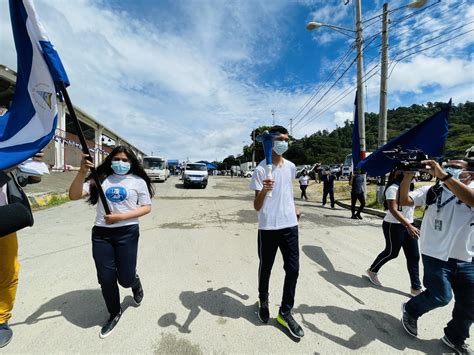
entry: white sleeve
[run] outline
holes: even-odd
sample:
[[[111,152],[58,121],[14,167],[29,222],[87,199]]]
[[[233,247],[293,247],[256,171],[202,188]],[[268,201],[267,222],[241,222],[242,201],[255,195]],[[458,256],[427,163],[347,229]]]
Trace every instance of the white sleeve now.
[[[426,202],[426,198],[428,190],[433,186],[424,186],[422,187],[417,189],[409,193],[409,196],[413,199],[414,203],[414,206],[421,206],[425,204]]]
[[[257,191],[261,191],[263,188],[263,181],[265,176],[265,172],[263,168],[259,165],[253,172],[249,187],[251,191],[252,190]]]
[[[151,200],[147,185],[146,184],[144,180],[140,178],[137,188],[138,194],[138,205],[142,206],[147,205],[152,205]]]
[[[86,181],[88,182],[84,182],[83,185],[83,192],[87,193],[85,194],[90,194],[90,181]]]
[[[385,193],[385,196],[386,200],[396,200],[397,198],[398,186],[396,185],[392,185],[388,187]]]

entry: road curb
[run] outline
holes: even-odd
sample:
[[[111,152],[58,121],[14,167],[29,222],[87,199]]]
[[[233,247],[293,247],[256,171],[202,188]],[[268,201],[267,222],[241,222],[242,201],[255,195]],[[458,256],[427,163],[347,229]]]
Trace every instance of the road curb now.
[[[382,211],[370,208],[363,208],[362,212],[368,214],[377,216],[382,218],[385,217],[386,213],[385,211]],[[339,206],[350,210],[351,209],[351,205],[338,200],[335,200],[335,203]]]
[[[56,199],[68,199],[68,193],[66,192],[43,192],[41,193],[27,194],[28,199],[31,206],[34,209],[45,207],[47,207],[51,202],[52,201]]]

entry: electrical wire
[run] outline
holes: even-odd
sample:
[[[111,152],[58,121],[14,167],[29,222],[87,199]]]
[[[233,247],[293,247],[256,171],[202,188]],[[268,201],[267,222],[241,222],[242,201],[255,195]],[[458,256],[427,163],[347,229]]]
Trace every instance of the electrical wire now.
[[[321,103],[322,101],[326,96],[336,85],[348,71],[354,64],[357,60],[358,59],[358,55],[357,55],[350,64],[336,80],[326,91],[306,112],[297,122],[294,122],[293,127],[294,128],[299,125],[308,114],[315,109],[317,105]],[[363,47],[362,52],[378,37],[374,35],[368,43]]]
[[[445,43],[450,41],[451,40],[462,36],[469,33],[474,32],[474,28],[473,30],[469,30],[447,39],[441,42],[437,43],[433,45],[408,54],[398,59],[392,61],[389,66],[393,63],[393,65],[388,76],[388,78],[390,78],[396,65],[403,60],[411,56],[422,52],[438,46]]]

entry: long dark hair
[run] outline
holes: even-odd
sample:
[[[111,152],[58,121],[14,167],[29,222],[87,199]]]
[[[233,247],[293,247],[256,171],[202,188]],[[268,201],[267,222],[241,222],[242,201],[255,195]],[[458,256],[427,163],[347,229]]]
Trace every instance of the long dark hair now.
[[[391,185],[395,184],[399,186],[403,178],[403,172],[399,172],[399,170],[395,169],[390,172],[384,191],[384,201],[383,199],[384,209],[386,210],[388,209],[388,205],[386,199],[385,194],[387,190]]]
[[[144,180],[146,184],[151,198],[154,196],[154,188],[152,183],[149,177],[146,173],[141,163],[133,151],[129,147],[120,145],[115,147],[112,151],[105,159],[96,169],[98,175],[101,182],[103,182],[106,178],[114,173],[111,167],[112,162],[112,158],[119,153],[125,153],[129,160],[131,165],[130,170],[128,174],[133,174],[138,176]],[[91,174],[89,174],[86,179],[86,181],[90,181],[90,192],[89,197],[87,201],[92,205],[97,204],[99,196],[98,195],[98,191],[92,178]]]
[[[385,194],[387,190],[391,185],[395,184],[399,186],[400,186],[404,176],[403,171],[401,171],[396,168],[395,168],[390,172],[389,176],[384,192],[384,202],[383,202],[385,210],[387,210],[388,206],[386,201]],[[414,190],[414,185],[413,181],[410,185],[409,190],[412,191]]]

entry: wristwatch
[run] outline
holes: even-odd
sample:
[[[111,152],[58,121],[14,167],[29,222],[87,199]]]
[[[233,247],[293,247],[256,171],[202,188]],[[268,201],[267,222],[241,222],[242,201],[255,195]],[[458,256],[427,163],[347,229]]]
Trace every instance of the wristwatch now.
[[[446,173],[447,175],[441,178],[440,177],[440,181],[444,182],[453,177],[452,176],[449,172]]]

